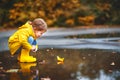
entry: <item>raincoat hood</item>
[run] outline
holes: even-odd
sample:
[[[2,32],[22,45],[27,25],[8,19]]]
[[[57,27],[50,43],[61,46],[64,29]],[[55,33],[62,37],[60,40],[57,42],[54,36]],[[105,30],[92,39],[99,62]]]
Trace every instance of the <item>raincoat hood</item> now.
[[[34,39],[36,39],[33,28],[29,21],[27,22],[22,26],[18,28],[19,30],[26,29],[33,38],[34,36]]]

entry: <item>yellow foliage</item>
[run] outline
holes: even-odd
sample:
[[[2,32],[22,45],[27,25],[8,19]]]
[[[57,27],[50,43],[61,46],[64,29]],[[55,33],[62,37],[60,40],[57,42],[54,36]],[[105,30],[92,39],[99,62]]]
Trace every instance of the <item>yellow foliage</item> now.
[[[40,17],[45,19],[48,25],[49,26],[53,26],[55,22],[57,23],[61,23],[62,25],[62,21],[64,23],[67,25],[75,25],[75,23],[81,23],[86,25],[93,24],[94,24],[94,20],[95,18],[94,14],[95,13],[91,14],[92,10],[90,13],[91,8],[88,6],[81,4],[80,0],[53,0],[55,1],[49,0],[45,0],[47,1],[41,0],[23,0],[23,2],[19,2],[14,4],[13,9],[10,9],[9,11],[10,15],[9,13],[9,19],[12,19],[14,24],[14,20],[17,23],[21,22],[19,21],[24,22],[24,20],[29,19],[33,19],[37,17]],[[96,5],[103,9],[107,9],[111,6],[108,4],[100,4]],[[74,21],[77,21],[78,19],[78,22],[76,22]],[[85,16],[88,15],[90,16]],[[80,17],[83,16],[85,17]]]
[[[76,9],[80,7],[80,5],[79,0],[71,0],[67,1],[57,0],[54,1],[50,0],[45,1],[41,0],[34,0],[36,1],[30,0],[24,0],[23,2],[19,2],[14,4],[14,8],[10,10],[9,9],[10,14],[9,18],[15,20],[15,22],[22,20],[20,21],[23,22],[23,20],[36,18],[37,17],[41,17],[45,19],[46,19],[48,26],[53,25],[55,21],[57,21],[60,16],[63,16],[65,18],[69,18],[74,13]],[[74,19],[75,18],[66,20],[66,24],[73,25],[74,23]]]
[[[8,11],[11,13],[15,13],[15,9],[12,9]]]
[[[61,9],[57,9],[55,13],[57,18],[59,16],[65,13],[64,12],[62,9]]]
[[[26,13],[24,12],[20,12],[19,15],[21,17],[18,17],[18,21],[21,21],[25,19],[26,17]]]
[[[71,16],[73,14],[69,11],[64,11],[64,16],[67,18]]]
[[[91,15],[90,16],[80,17],[78,17],[78,21],[81,23],[89,25],[87,24],[93,24],[94,22],[95,16]]]
[[[38,11],[38,13],[40,16],[41,17],[45,17],[45,12],[43,11]]]
[[[11,19],[16,19],[17,16],[19,16],[19,12],[15,12],[17,11],[14,9],[12,9],[9,11],[11,15],[8,17]]]
[[[34,18],[36,18],[37,17],[37,13],[36,13],[32,11],[30,12],[29,13],[29,17]]]
[[[46,20],[47,25],[51,25],[55,22],[53,20],[49,19]]]
[[[74,25],[74,19],[69,19],[64,22],[69,25]]]
[[[78,3],[80,1],[78,0],[72,0],[73,3]]]
[[[104,10],[109,10],[111,6],[110,4],[106,3],[102,4],[104,3],[97,3],[96,6],[99,10],[103,11]]]
[[[15,2],[14,7],[23,7],[24,5],[24,3],[20,3],[22,2],[18,3],[16,3]]]

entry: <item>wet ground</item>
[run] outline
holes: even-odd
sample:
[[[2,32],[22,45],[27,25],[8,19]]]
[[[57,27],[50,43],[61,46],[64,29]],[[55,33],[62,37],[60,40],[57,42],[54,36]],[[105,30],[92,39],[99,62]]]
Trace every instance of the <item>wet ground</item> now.
[[[31,55],[37,58],[40,62],[32,63],[21,63],[17,62],[17,55],[19,54],[15,54],[15,56],[11,56],[7,46],[7,41],[8,37],[15,31],[12,31],[7,33],[2,32],[0,36],[1,37],[0,42],[0,80],[120,80],[120,28],[104,28],[100,29],[96,28],[97,29],[66,29],[50,30],[39,39],[38,38],[39,50],[35,53],[31,53]],[[64,58],[64,62],[61,62],[57,60],[57,56]],[[2,34],[5,34],[4,37]]]

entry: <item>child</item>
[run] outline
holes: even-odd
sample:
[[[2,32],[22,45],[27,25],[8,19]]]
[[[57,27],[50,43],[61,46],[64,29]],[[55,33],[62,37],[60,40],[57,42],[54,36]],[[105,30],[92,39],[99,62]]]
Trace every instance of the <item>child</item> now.
[[[41,18],[37,18],[31,22],[29,21],[25,23],[25,24],[20,27],[19,28],[12,36],[11,35],[8,41],[9,48],[12,56],[13,55],[14,55],[17,50],[21,47],[21,53],[18,57],[18,61],[21,62],[36,62],[36,58],[33,58],[35,57],[29,55],[30,50],[31,51],[36,52],[37,50],[37,44],[36,39],[40,37],[44,33],[47,31],[47,26],[46,22],[42,19]]]

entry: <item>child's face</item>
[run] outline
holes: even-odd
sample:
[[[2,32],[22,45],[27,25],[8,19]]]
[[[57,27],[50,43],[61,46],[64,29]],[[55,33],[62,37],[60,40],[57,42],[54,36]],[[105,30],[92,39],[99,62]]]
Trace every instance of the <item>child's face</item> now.
[[[44,32],[45,34],[45,31],[34,30],[36,31],[34,31],[36,38],[37,38],[41,37]]]

